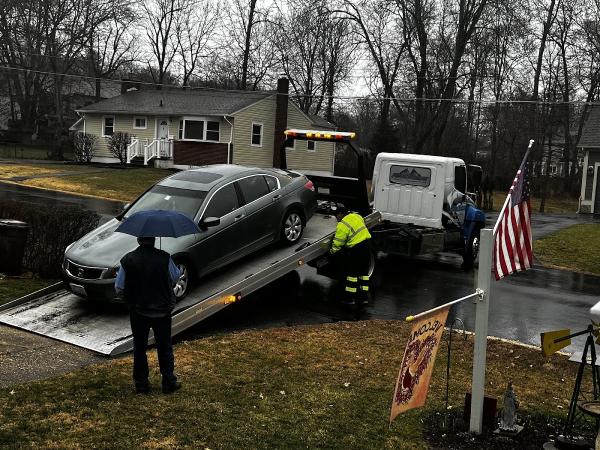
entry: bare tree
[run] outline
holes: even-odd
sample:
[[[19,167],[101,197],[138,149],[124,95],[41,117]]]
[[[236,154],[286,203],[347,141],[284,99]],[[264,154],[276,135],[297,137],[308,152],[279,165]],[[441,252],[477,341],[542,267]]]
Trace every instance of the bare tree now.
[[[317,114],[320,109],[325,88],[325,81],[322,76],[325,71],[324,58],[326,51],[326,44],[329,31],[328,11],[324,2],[320,0],[290,0],[287,5],[287,10],[279,9],[277,20],[278,31],[275,35],[275,42],[282,70],[290,81],[293,93],[297,96],[297,102],[302,110],[307,113],[311,112]]]
[[[357,51],[358,43],[353,37],[353,28],[349,22],[334,17],[328,16],[329,25],[327,27],[324,46],[321,57],[322,61],[322,70],[323,88],[322,90],[326,100],[325,117],[328,121],[333,122],[333,108],[334,98],[339,86],[347,81],[351,73],[353,67],[357,60]],[[323,101],[323,95],[320,95],[316,110],[321,110],[321,104]]]
[[[147,43],[151,49],[152,58],[147,61],[148,68],[156,85],[157,89],[161,89],[167,75],[172,64],[176,57],[178,45],[176,32],[184,18],[184,14],[188,10],[189,0],[140,0],[139,4],[143,15],[142,19],[144,24]]]
[[[195,1],[186,6],[182,20],[178,21],[176,25],[177,53],[182,73],[182,82],[183,86],[187,86],[198,67],[201,58],[208,58],[210,51],[210,40],[216,27],[219,17],[220,12],[218,4],[208,0]]]
[[[88,52],[91,73],[95,80],[95,97],[98,102],[101,97],[101,78],[110,78],[121,69],[136,60],[139,53],[135,47],[136,37],[132,32],[135,24],[135,13],[129,9],[124,9],[119,15],[115,14],[107,21],[89,31]]]
[[[274,41],[275,28],[271,19],[273,9],[269,2],[265,1],[263,6],[258,0],[230,0],[224,7],[223,16],[219,38],[222,43],[214,57],[206,77],[210,78],[220,87],[227,87],[245,90],[255,90],[268,81],[276,64]]]
[[[46,7],[45,14],[49,17],[45,48],[52,77],[55,115],[56,122],[53,145],[55,156],[62,157],[64,136],[66,132],[64,113],[64,94],[63,90],[67,76],[72,73],[85,57],[85,53],[89,40],[89,30],[96,29],[112,17],[116,10],[120,9],[125,1],[115,0],[108,2],[101,0],[40,0]]]
[[[41,98],[47,86],[48,77],[44,72],[48,67],[46,54],[46,32],[49,27],[49,19],[46,13],[48,5],[43,2],[35,2],[29,5],[17,0],[8,0],[0,4],[0,63],[10,68],[3,71],[9,82],[9,88],[15,102],[18,106],[23,132],[31,136],[37,122]]]
[[[399,115],[407,121],[407,116],[396,96],[396,87],[401,71],[404,55],[408,48],[408,43],[398,23],[398,17],[389,3],[384,0],[371,0],[361,3],[350,0],[344,0],[343,5],[338,11],[341,15],[355,24],[359,37],[359,41],[366,49],[370,60],[374,65],[377,83],[381,88],[378,94],[382,97],[380,112],[378,140],[375,144],[381,150],[391,149],[393,145],[389,138],[390,129],[390,105],[394,104]]]

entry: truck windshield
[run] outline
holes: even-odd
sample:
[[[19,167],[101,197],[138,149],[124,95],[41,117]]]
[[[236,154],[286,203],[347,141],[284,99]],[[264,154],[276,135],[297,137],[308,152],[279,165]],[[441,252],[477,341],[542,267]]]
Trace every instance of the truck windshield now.
[[[193,220],[198,211],[207,194],[206,191],[184,189],[165,186],[156,185],[144,194],[129,208],[124,217],[124,219],[137,212],[151,210],[162,210],[182,212]]]

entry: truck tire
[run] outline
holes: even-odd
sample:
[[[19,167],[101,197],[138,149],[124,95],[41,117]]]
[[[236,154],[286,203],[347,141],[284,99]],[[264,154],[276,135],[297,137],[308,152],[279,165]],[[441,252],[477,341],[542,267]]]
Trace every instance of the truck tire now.
[[[462,269],[469,270],[473,268],[477,259],[479,253],[480,243],[480,230],[476,229],[471,235],[468,242],[463,254],[463,260]]]
[[[372,277],[375,269],[376,263],[376,254],[373,248],[371,248],[370,251],[369,270],[368,275],[370,276],[368,277]]]

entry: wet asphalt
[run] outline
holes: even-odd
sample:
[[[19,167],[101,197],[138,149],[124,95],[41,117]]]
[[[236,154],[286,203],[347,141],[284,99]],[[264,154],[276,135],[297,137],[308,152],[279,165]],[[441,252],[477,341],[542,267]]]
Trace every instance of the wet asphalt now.
[[[460,270],[461,258],[455,254],[445,254],[410,259],[380,254],[372,281],[372,305],[359,309],[344,307],[338,303],[341,293],[339,284],[316,274],[314,269],[305,267],[271,284],[186,331],[177,339],[190,339],[218,333],[253,328],[264,328],[323,323],[346,320],[403,320],[407,315],[414,314],[473,292],[475,272]],[[600,277],[544,268],[536,264],[533,269],[497,282],[492,281],[489,328],[489,335],[539,345],[541,332],[565,328],[576,330],[584,329],[589,322],[589,308],[600,300]],[[105,222],[121,210],[121,203],[47,191],[0,183],[0,197],[41,204],[69,205],[97,211]],[[595,221],[593,217],[573,215],[543,215],[534,213],[532,220],[534,239],[577,223]],[[468,331],[474,329],[475,308],[472,302],[466,301],[453,307],[448,322],[460,317]],[[583,339],[577,339],[565,350],[572,351],[579,349]],[[491,215],[487,220],[491,227],[495,218]]]

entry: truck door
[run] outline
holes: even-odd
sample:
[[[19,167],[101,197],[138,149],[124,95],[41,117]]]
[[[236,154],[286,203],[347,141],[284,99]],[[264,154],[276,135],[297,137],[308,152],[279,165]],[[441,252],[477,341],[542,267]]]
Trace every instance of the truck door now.
[[[408,223],[420,226],[436,228],[442,228],[442,216],[444,185],[444,176],[443,167],[432,163],[420,163],[408,161],[382,161],[377,180],[377,184],[374,194],[374,206],[381,214],[383,219],[398,223]]]

